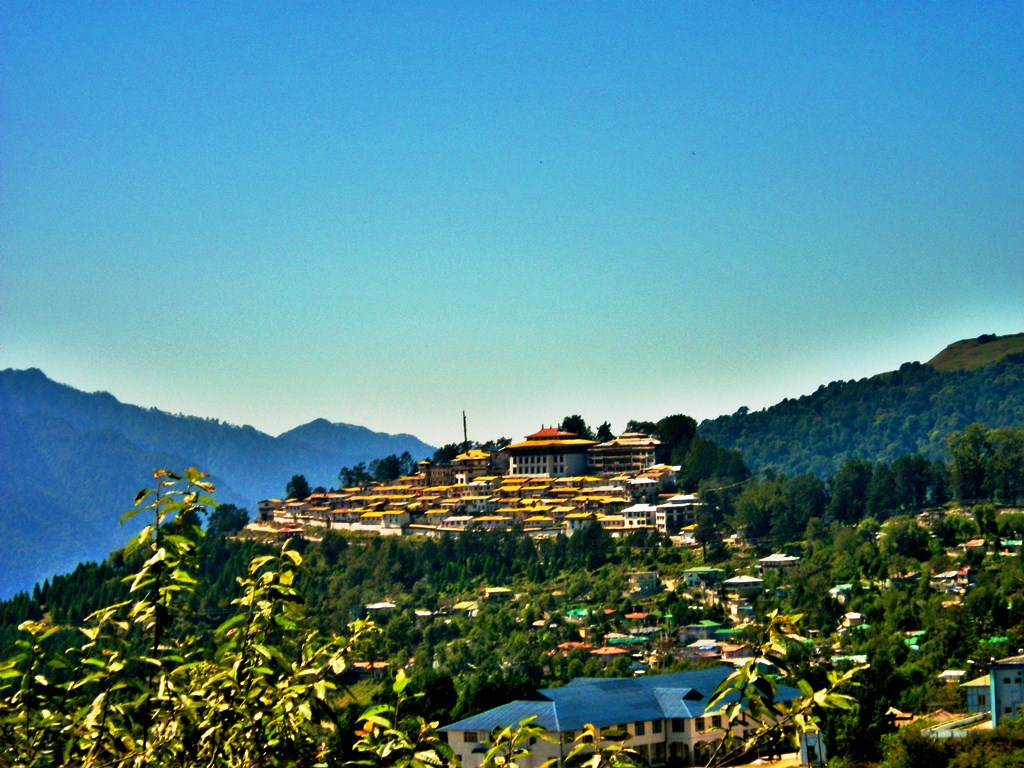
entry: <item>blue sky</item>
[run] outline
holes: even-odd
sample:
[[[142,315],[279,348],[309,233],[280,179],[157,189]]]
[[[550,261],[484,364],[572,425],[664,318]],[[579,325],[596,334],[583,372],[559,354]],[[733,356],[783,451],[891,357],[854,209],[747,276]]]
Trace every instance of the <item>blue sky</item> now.
[[[0,26],[0,367],[35,367],[79,389],[110,391],[124,401],[250,424],[275,434],[316,417],[415,434],[434,444],[461,439],[461,411],[468,411],[471,438],[520,437],[571,412],[621,431],[627,421],[684,412],[701,419],[802,395],[829,381],[867,376],[931,356],[961,337],[1024,331],[1024,9],[1022,3],[111,3],[40,4],[1,2]]]

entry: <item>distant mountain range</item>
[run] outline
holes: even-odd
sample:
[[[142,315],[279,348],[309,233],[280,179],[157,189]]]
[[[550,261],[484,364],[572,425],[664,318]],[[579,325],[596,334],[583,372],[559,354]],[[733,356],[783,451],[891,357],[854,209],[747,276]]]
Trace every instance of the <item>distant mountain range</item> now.
[[[701,422],[698,433],[704,438],[739,451],[752,470],[770,469],[790,475],[808,472],[829,478],[847,458],[886,459],[919,452],[931,459],[947,459],[946,436],[976,421],[991,427],[1010,426],[1024,429],[1024,333],[1005,336],[986,335],[953,343],[927,363],[906,363],[898,370],[855,381],[841,381],[823,385],[810,395],[784,401],[755,413],[742,408],[735,414]]]
[[[316,420],[274,438],[249,426],[238,427],[212,419],[182,416],[122,403],[107,392],[86,393],[51,380],[39,369],[0,371],[0,550],[5,555],[0,575],[0,599],[54,573],[69,570],[83,560],[102,559],[131,535],[116,522],[158,466],[180,470],[193,465],[209,473],[217,486],[217,500],[249,508],[254,513],[257,500],[282,495],[292,474],[304,474],[311,486],[336,486],[339,468],[407,451],[417,460],[433,455],[434,448],[411,435],[377,433],[360,426]]]

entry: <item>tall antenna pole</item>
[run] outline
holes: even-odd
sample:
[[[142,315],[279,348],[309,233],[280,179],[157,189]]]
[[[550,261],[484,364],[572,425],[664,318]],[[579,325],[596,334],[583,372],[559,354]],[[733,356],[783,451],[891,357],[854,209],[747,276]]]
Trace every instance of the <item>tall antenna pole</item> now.
[[[469,445],[466,415],[465,409],[462,414],[463,421],[464,437],[464,450],[468,450]]]

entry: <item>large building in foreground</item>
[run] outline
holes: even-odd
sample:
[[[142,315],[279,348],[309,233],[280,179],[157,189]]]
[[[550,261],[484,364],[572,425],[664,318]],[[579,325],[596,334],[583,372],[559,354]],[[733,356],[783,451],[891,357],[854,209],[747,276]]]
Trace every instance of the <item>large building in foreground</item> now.
[[[532,745],[530,757],[517,762],[524,768],[537,768],[546,761],[555,760],[559,768],[586,724],[628,731],[632,738],[626,745],[636,750],[652,766],[677,766],[702,764],[730,724],[722,716],[706,709],[714,689],[732,672],[732,667],[722,666],[708,669],[634,678],[577,678],[564,687],[539,690],[538,701],[516,701],[443,727],[450,745],[460,757],[463,768],[479,768],[492,728],[514,725],[531,716],[555,738],[553,743],[538,741]],[[743,735],[756,729],[754,722],[740,720],[731,724],[734,734]],[[787,701],[800,695],[796,689],[780,686],[776,700]]]

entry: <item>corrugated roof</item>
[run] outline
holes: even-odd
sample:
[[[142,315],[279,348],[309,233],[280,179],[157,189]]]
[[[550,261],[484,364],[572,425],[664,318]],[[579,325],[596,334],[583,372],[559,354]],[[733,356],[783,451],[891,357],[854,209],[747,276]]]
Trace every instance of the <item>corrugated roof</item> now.
[[[537,716],[537,722],[552,731],[580,730],[587,722],[600,727],[618,724],[677,717],[688,718],[702,716],[711,694],[722,680],[732,672],[732,667],[721,666],[708,669],[634,678],[576,678],[564,687],[538,690],[546,701],[518,701],[443,727],[441,731],[490,730],[495,727],[513,725],[530,716]],[[785,686],[779,686],[777,700],[786,701],[799,695],[798,690]]]
[[[502,727],[515,724],[531,716],[537,717],[534,724],[539,725],[552,732],[560,731],[554,703],[547,701],[514,701],[483,713],[468,718],[448,726],[442,727],[441,731],[453,730],[460,731],[480,731],[488,733],[499,723]]]

